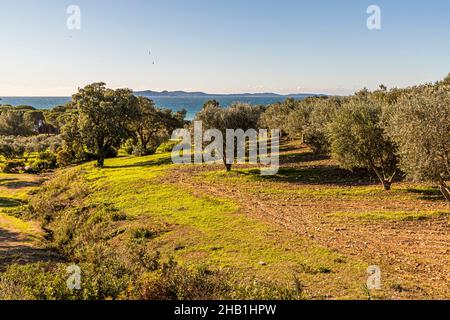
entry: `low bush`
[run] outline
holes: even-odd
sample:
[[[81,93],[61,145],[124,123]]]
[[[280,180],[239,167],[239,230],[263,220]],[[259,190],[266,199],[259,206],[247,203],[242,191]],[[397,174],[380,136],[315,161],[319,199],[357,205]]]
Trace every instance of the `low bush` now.
[[[119,299],[134,300],[226,300],[232,299],[245,300],[253,299],[272,300],[295,300],[304,298],[299,285],[287,286],[281,286],[271,283],[252,281],[245,284],[234,279],[231,273],[200,267],[190,269],[180,266],[172,260],[162,264],[158,255],[153,255],[145,266],[137,260],[127,263],[120,259],[109,257],[99,260],[94,263],[80,263],[75,266],[80,268],[79,289],[69,290],[68,283],[73,283],[71,277],[73,273],[69,268],[72,264],[66,263],[38,263],[21,266],[17,265],[10,266],[6,271],[0,274],[0,300],[6,300],[115,300]]]
[[[10,161],[6,161],[5,165],[2,167],[2,171],[5,173],[20,173],[26,170],[26,167],[25,162],[21,161],[9,160]]]
[[[27,171],[30,173],[39,173],[48,171],[56,168],[57,166],[57,158],[55,154],[49,151],[43,151],[38,154],[38,155],[35,161],[33,162],[32,163],[30,167]]]
[[[66,268],[73,263],[42,263],[23,266],[10,266],[4,273],[0,274],[0,299],[62,300],[131,299],[170,300],[187,299],[191,300],[202,299],[295,299],[303,297],[294,286],[280,286],[276,284],[255,282],[251,280],[245,281],[231,271],[213,270],[204,267],[188,268],[179,265],[167,257],[162,257],[153,247],[151,240],[166,231],[167,226],[139,218],[128,217],[110,203],[98,202],[93,203],[89,196],[92,190],[80,168],[74,168],[58,172],[56,176],[35,193],[29,203],[27,216],[40,220],[47,235],[48,247],[55,249],[65,261],[71,261],[81,268],[81,290],[68,290],[67,283],[70,274]]]

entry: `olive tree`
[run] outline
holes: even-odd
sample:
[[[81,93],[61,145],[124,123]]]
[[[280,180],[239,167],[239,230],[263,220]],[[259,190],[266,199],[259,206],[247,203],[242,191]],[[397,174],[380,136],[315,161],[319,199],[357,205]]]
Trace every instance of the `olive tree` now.
[[[287,118],[287,122],[284,125],[285,129],[289,135],[290,139],[294,139],[300,136],[302,144],[304,141],[305,133],[310,123],[310,117],[313,110],[313,106],[305,100],[306,101],[301,101],[295,109],[291,111]]]
[[[202,123],[203,130],[215,129],[220,131],[224,137],[228,135],[226,133],[227,129],[234,130],[240,129],[244,131],[251,129],[257,129],[261,114],[263,111],[262,107],[253,106],[246,104],[238,103],[234,104],[228,108],[223,108],[215,101],[211,101],[206,103],[200,112],[196,114],[195,121],[201,121]],[[226,146],[226,142],[224,138],[223,143],[223,150],[222,159],[227,171],[231,171],[232,165],[234,159],[227,159]]]
[[[283,102],[274,104],[266,108],[266,110],[261,114],[260,123],[261,127],[269,129],[279,129],[284,135],[289,134],[287,126],[289,116],[295,109],[298,105],[299,101],[292,98],[288,98]]]
[[[334,119],[336,113],[339,109],[343,101],[341,98],[328,98],[318,100],[315,102],[309,118],[309,122],[304,133],[304,143],[311,147],[314,153],[321,154],[328,154],[331,149],[331,144],[329,136],[329,125]]]
[[[22,138],[20,139],[19,139],[15,136],[10,136],[6,137],[6,136],[0,138],[0,155],[2,155],[5,159],[10,160],[18,158],[23,158],[26,148]]]
[[[33,119],[28,115],[26,111],[21,110],[5,109],[0,114],[0,135],[11,136],[26,136],[34,134],[34,126]]]
[[[441,191],[445,198],[450,202],[450,191],[447,182],[450,177],[450,85],[444,81],[441,85],[433,86],[425,86],[414,88],[408,93],[401,97],[389,117],[387,131],[398,146],[400,159],[400,168],[412,179],[420,181],[430,181],[439,183]]]
[[[390,190],[394,178],[397,172],[397,162],[396,149],[394,144],[385,133],[382,123],[382,107],[362,97],[355,97],[350,101],[342,106],[329,126],[331,142],[331,150],[333,155],[340,163],[343,168],[350,170],[354,168],[366,168],[374,172],[382,183],[385,190]]]
[[[137,99],[133,94],[132,90],[128,89],[120,89],[114,90],[106,88],[104,83],[93,83],[79,90],[72,98],[74,104],[78,110],[78,116],[77,123],[82,140],[88,150],[96,156],[98,167],[104,167],[104,161],[111,149],[119,148],[122,142],[130,136],[129,127],[129,123],[137,116]]]

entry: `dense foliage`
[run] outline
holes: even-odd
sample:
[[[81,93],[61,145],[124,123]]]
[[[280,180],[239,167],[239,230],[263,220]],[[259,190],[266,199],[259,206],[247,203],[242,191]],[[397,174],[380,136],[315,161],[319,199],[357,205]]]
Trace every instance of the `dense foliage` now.
[[[228,108],[222,108],[216,100],[206,102],[203,108],[196,116],[196,121],[202,121],[203,130],[207,130],[212,129],[219,130],[224,138],[223,141],[223,150],[226,150],[226,129],[236,130],[240,129],[245,132],[249,129],[257,129],[260,116],[263,111],[262,107],[247,105],[249,104],[236,103]],[[227,159],[227,155],[223,154],[222,158],[227,171],[231,170],[234,159]],[[238,147],[235,143],[235,149]]]
[[[151,100],[140,97],[136,97],[130,89],[120,89],[114,90],[106,88],[105,83],[93,83],[79,90],[65,106],[58,106],[50,110],[36,110],[32,107],[22,106],[17,107],[5,106],[0,107],[0,153],[8,163],[4,163],[2,170],[10,172],[40,172],[51,169],[85,161],[96,160],[99,167],[103,167],[105,158],[117,156],[119,149],[123,147],[127,152],[140,156],[154,153],[161,144],[169,140],[171,132],[177,128],[184,126],[185,111],[175,112],[156,108]],[[51,153],[51,157],[47,154],[46,159],[42,159],[43,151]]]
[[[365,168],[373,171],[382,183],[385,189],[389,189],[395,177],[403,174],[415,181],[426,181],[439,183],[443,195],[450,201],[448,182],[450,178],[450,97],[450,75],[440,82],[401,89],[395,88],[389,90],[382,84],[379,89],[372,92],[364,89],[349,97],[313,97],[301,101],[289,100],[268,107],[261,117],[260,122],[263,127],[280,129],[291,138],[300,138],[317,153],[330,154],[339,161],[342,167],[348,169]]]
[[[396,148],[392,141],[388,138],[384,131],[381,120],[382,118],[382,106],[363,98],[357,99],[353,99],[346,104],[342,106],[336,114],[334,119],[329,125],[332,153],[341,164],[343,168],[349,169],[358,168],[366,168],[373,171],[377,175],[385,190],[389,190],[393,180],[397,172],[397,162]]]
[[[398,146],[399,152],[401,169],[413,179],[438,182],[444,196],[450,202],[450,191],[446,182],[450,177],[450,86],[444,82],[434,86],[426,86],[418,87],[404,95],[399,99],[395,110],[392,111],[388,120],[387,131]]]

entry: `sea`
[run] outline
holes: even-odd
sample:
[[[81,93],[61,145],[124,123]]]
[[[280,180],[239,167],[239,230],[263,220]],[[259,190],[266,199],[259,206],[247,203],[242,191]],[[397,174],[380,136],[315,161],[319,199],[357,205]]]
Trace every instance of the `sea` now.
[[[170,109],[174,111],[179,111],[183,109],[187,110],[187,120],[191,120],[194,119],[196,113],[201,110],[205,102],[212,99],[219,101],[220,105],[224,107],[227,107],[236,102],[248,103],[254,105],[268,105],[283,101],[288,97],[282,96],[244,96],[240,95],[236,96],[231,95],[219,96],[210,95],[208,96],[198,96],[176,97],[169,96],[167,97],[154,97],[148,96],[148,98],[152,99],[157,107]],[[22,105],[31,106],[37,109],[50,109],[59,105],[63,105],[71,100],[71,97],[0,97],[0,105],[8,105],[17,106]],[[295,98],[302,98],[300,95]]]

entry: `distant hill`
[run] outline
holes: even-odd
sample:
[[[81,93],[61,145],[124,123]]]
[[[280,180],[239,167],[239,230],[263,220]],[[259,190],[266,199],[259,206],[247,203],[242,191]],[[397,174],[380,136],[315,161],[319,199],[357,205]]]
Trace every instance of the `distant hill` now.
[[[299,94],[292,94],[284,95],[273,93],[252,93],[230,94],[210,94],[202,92],[197,92],[175,91],[163,91],[159,92],[150,90],[143,91],[135,91],[134,93],[139,96],[154,97],[283,97],[302,98],[314,96],[326,96],[322,94],[303,93]]]

